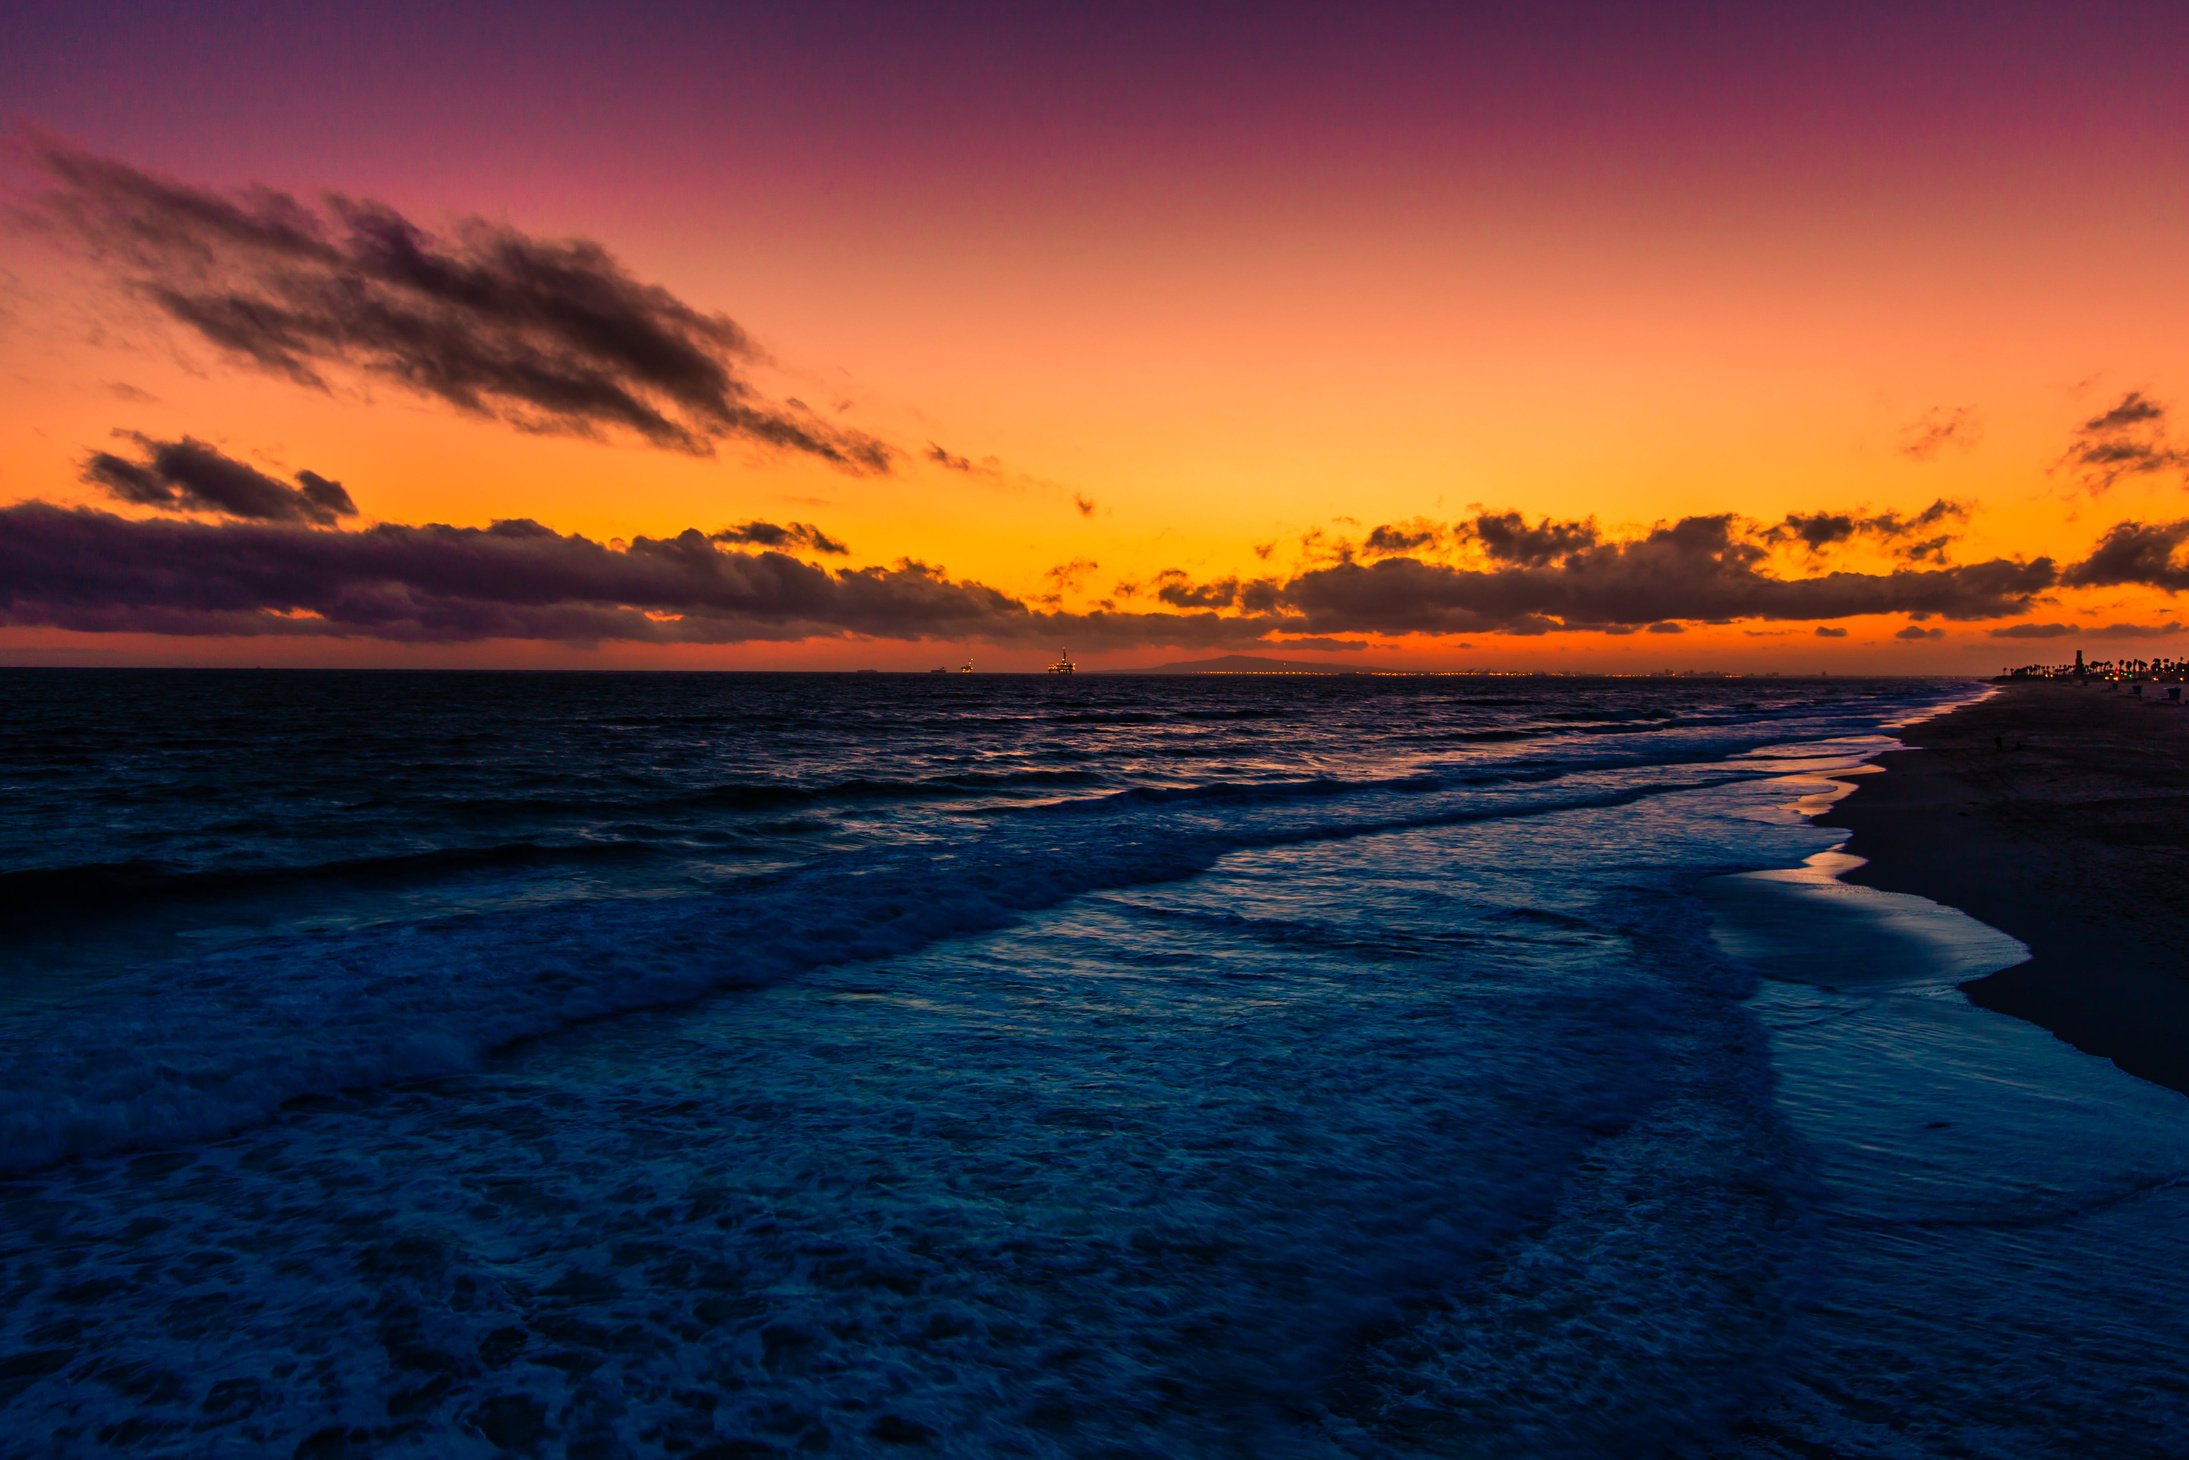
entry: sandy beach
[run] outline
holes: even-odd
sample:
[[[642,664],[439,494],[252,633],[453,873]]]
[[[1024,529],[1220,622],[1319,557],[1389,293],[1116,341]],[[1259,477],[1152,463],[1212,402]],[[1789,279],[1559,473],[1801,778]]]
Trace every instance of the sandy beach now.
[[[1869,776],[1823,820],[1853,831],[1849,851],[1868,859],[1848,880],[1945,902],[2018,938],[2033,951],[2029,961],[1964,985],[1974,1002],[2036,1023],[2083,1050],[2109,1058],[2132,1074],[2189,1094],[2189,711],[2138,699],[2117,687],[2056,681],[2005,685],[1995,697],[1900,732],[1908,748],[1881,756],[1883,773]]]

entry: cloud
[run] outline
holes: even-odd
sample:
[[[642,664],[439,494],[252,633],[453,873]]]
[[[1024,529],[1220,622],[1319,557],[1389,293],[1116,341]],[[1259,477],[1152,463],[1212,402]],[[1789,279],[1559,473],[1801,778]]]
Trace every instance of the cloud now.
[[[2162,423],[2166,414],[2166,408],[2135,391],[2130,391],[2114,407],[2084,423],[2082,430],[2087,433],[2100,434]]]
[[[2101,640],[2144,639],[2170,637],[2185,632],[2185,625],[2177,620],[2159,624],[2116,623],[2104,626],[2090,626],[2059,623],[2030,623],[2009,625],[1989,630],[1991,637],[2002,639],[2046,639],[2077,637]]]
[[[1902,544],[1897,550],[1898,556],[1906,562],[1928,562],[1942,564],[1946,561],[1948,551],[1956,538],[1951,534],[1942,534],[1932,538]]]
[[[108,452],[93,453],[83,464],[82,479],[123,501],[164,511],[201,512],[254,521],[306,523],[327,526],[358,511],[341,484],[308,470],[297,472],[294,485],[282,482],[189,436],[177,441],[158,441],[137,433],[116,433],[139,444],[142,459],[133,460]]]
[[[1683,518],[1630,541],[1597,541],[1566,523],[1494,540],[1515,561],[1483,571],[1396,557],[1371,564],[1342,563],[1303,572],[1284,585],[1284,598],[1317,632],[1530,633],[1566,628],[1638,627],[1660,621],[1825,620],[1880,613],[1930,613],[1958,619],[2005,617],[2025,612],[2035,596],[2051,588],[2059,576],[2051,559],[1993,561],[1950,568],[1904,569],[1878,574],[1839,572],[1785,579],[1765,572],[1766,549],[1740,535],[1731,516]],[[1489,516],[1500,526],[1518,524],[1517,513]]]
[[[1072,497],[1073,505],[1080,515],[1084,517],[1091,517],[1097,509],[1097,504],[1093,499],[1075,492]]]
[[[931,441],[923,454],[925,459],[953,472],[992,476],[1001,474],[1001,463],[994,457],[988,457],[977,461],[969,457],[953,453]]]
[[[1865,529],[1883,537],[1898,537],[1912,535],[1951,522],[1966,521],[1971,509],[1966,503],[1940,498],[1918,513],[1905,518],[1894,512],[1879,513],[1868,520]]]
[[[829,568],[778,549],[834,542],[808,524],[749,523],[715,532],[605,543],[519,519],[483,528],[385,523],[364,529],[307,526],[303,521],[143,519],[29,501],[0,509],[0,623],[177,634],[335,635],[422,642],[506,638],[712,643],[844,636],[1110,647],[1248,645],[1275,635],[1333,638],[1380,634],[1541,634],[1573,630],[1671,634],[1699,621],[1811,622],[1877,614],[1976,619],[2018,616],[2061,579],[2050,559],[1782,579],[1769,571],[1770,554],[1726,517],[1681,518],[1630,540],[1594,541],[1537,563],[1467,568],[1403,557],[1313,567],[1289,577],[1195,579],[1170,568],[1143,588],[1150,612],[1062,612],[1053,598],[1030,602],[909,559],[889,567]],[[1097,570],[1082,558],[1051,570],[1059,588]]]
[[[1792,513],[1761,532],[1764,539],[1772,543],[1797,543],[1812,555],[1862,536],[1896,544],[1896,554],[1909,561],[1941,561],[1957,534],[1948,531],[1916,542],[1904,541],[1916,534],[1968,519],[1968,505],[1941,498],[1916,514],[1905,516],[1897,512],[1834,512]]]
[[[1084,557],[1052,566],[1043,575],[1061,591],[1075,591],[1079,589],[1086,577],[1100,568],[1099,562]]]
[[[1310,564],[1331,563],[1351,563],[1354,557],[1352,545],[1343,539],[1334,541],[1323,528],[1317,527],[1304,532],[1299,539],[1298,562]]]
[[[1856,534],[1858,520],[1850,514],[1817,512],[1810,514],[1791,514],[1779,524],[1767,531],[1767,536],[1798,541],[1812,551],[1849,540]]]
[[[1439,525],[1420,519],[1408,523],[1379,525],[1371,530],[1363,544],[1364,550],[1371,555],[1394,555],[1417,552],[1423,549],[1440,546],[1446,538],[1445,530]]]
[[[1233,576],[1203,584],[1195,584],[1183,570],[1172,568],[1159,572],[1151,582],[1158,600],[1179,608],[1223,608],[1232,606],[1238,601],[1240,590],[1239,580]]]
[[[2181,549],[2189,537],[2189,518],[2166,523],[2121,522],[2106,531],[2088,558],[2064,571],[2061,582],[2069,587],[2152,586],[2172,592],[2189,591],[2189,562],[2183,561]]]
[[[1848,637],[1848,630],[1843,627],[1827,625],[1819,625],[1813,631],[1815,636],[1821,638],[1842,639]]]
[[[184,184],[74,149],[46,144],[36,158],[53,182],[43,212],[81,240],[140,296],[232,357],[310,387],[327,390],[329,371],[352,371],[530,431],[590,436],[627,431],[659,447],[705,456],[725,438],[802,453],[857,473],[887,472],[891,449],[871,436],[829,425],[801,406],[762,399],[742,372],[762,355],[738,324],[634,277],[597,242],[543,239],[473,217],[434,234],[383,203],[330,194],[315,205],[270,188],[230,194]]]
[[[1910,624],[1897,631],[1893,637],[1899,640],[1910,641],[1935,640],[1945,638],[1945,630],[1938,628],[1928,628],[1917,625]]]
[[[1582,552],[1598,543],[1599,535],[1594,522],[1556,522],[1545,517],[1530,529],[1519,512],[1508,511],[1500,513],[1481,513],[1458,529],[1462,538],[1477,542],[1494,562],[1537,568]]]
[[[2130,391],[2108,410],[2083,422],[2073,435],[2068,449],[2054,469],[2067,468],[2080,485],[2097,495],[2124,478],[2179,470],[2189,475],[2189,452],[2174,446],[2166,435],[2168,408],[2137,391]]]
[[[771,548],[802,547],[816,553],[831,555],[847,555],[850,549],[842,541],[832,538],[813,524],[798,522],[778,524],[755,520],[709,534],[710,540],[723,543],[753,545]]]
[[[502,638],[587,642],[725,643],[844,636],[1047,644],[1066,634],[1075,645],[1244,645],[1300,626],[1291,615],[1043,613],[1001,592],[907,559],[887,568],[828,569],[775,551],[736,551],[693,529],[669,538],[634,537],[625,550],[520,519],[481,528],[383,523],[364,530],[318,530],[287,523],[128,519],[101,512],[28,501],[0,509],[0,623],[162,634],[364,637],[405,642],[455,642]]]
[[[1982,418],[1973,407],[1938,408],[1931,410],[1901,429],[1900,452],[1914,461],[1931,461],[1949,444],[1964,452],[1971,450],[1980,442],[1983,432]]]

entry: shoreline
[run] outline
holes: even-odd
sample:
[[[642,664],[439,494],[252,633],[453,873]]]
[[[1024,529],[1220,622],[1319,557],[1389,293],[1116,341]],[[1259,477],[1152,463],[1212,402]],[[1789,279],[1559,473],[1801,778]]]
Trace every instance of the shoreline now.
[[[1817,821],[1852,833],[1845,850],[1866,860],[1843,880],[1885,891],[1914,893],[1955,908],[2023,942],[2032,952],[2026,961],[1960,985],[1973,1004],[2025,1020],[2143,1079],[2189,1095],[2189,710],[2135,699],[2117,687],[2058,681],[2002,685],[1998,694],[1894,732],[1905,746],[1875,758],[1880,773],[1865,775]]]

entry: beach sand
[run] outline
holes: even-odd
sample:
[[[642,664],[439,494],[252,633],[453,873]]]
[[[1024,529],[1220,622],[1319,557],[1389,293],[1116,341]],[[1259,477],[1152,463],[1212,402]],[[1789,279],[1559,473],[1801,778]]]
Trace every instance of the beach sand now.
[[[2139,701],[2117,687],[2057,681],[2004,685],[1995,697],[1898,732],[1908,748],[1879,757],[1885,772],[1867,777],[1822,820],[1853,832],[1848,850],[1868,860],[1848,881],[1943,901],[2019,939],[2033,951],[2028,961],[1963,985],[1976,1004],[2026,1019],[2142,1078],[2189,1093],[2189,708]]]

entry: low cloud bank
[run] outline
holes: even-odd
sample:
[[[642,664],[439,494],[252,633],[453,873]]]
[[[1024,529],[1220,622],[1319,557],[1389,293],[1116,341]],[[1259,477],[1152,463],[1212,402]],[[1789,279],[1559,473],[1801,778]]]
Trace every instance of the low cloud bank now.
[[[1989,630],[1990,638],[2038,640],[2070,637],[2107,640],[2140,639],[2170,637],[2184,632],[2185,626],[2178,620],[2158,624],[2116,623],[2102,626],[2059,623],[2023,623],[2003,626]]]
[[[30,501],[0,509],[0,623],[172,634],[330,635],[441,642],[498,638],[713,643],[828,637],[1070,644],[1090,648],[1244,646],[1277,634],[1336,641],[1361,635],[1677,631],[1685,624],[1739,620],[1826,621],[1889,613],[1959,621],[2019,617],[2055,585],[2142,582],[2189,588],[2172,555],[2189,526],[2121,523],[2090,558],[2062,572],[2047,558],[1782,579],[1767,572],[1768,551],[1726,516],[1680,519],[1628,541],[1605,541],[1591,529],[1489,513],[1468,528],[1490,549],[1488,567],[1466,568],[1404,556],[1315,567],[1289,577],[1197,582],[1174,570],[1155,578],[1150,612],[1061,611],[1053,595],[1035,603],[906,558],[892,566],[826,567],[791,554],[840,553],[844,546],[813,525],[764,523],[608,544],[520,519],[482,528],[384,523],[361,529],[330,528],[309,515],[208,520],[138,518]],[[1094,570],[1078,561],[1050,574],[1060,586]],[[298,501],[311,484],[263,480]],[[133,466],[158,475],[158,451]]]
[[[1791,579],[1767,572],[1768,549],[1729,515],[1684,518],[1627,541],[1605,541],[1593,524],[1543,520],[1530,525],[1516,513],[1482,514],[1464,528],[1489,559],[1488,568],[1471,568],[1401,556],[1370,563],[1344,562],[1307,571],[1280,585],[1281,598],[1319,632],[1536,633],[1576,629],[1642,628],[1667,621],[1830,620],[1871,614],[1908,613],[1963,619],[2011,617],[2022,613],[2060,577],[2051,559],[1995,560],[1953,567],[1905,568],[1886,573],[1830,572]]]
[[[1040,643],[1225,645],[1245,643],[1298,622],[1281,616],[1040,613],[1008,595],[908,559],[890,567],[828,569],[774,550],[740,551],[694,529],[669,538],[635,537],[624,550],[522,519],[476,528],[383,524],[357,531],[328,531],[277,523],[136,519],[33,502],[0,509],[0,622],[81,630],[193,635],[319,635],[427,642],[511,639],[725,643],[832,636]]]

